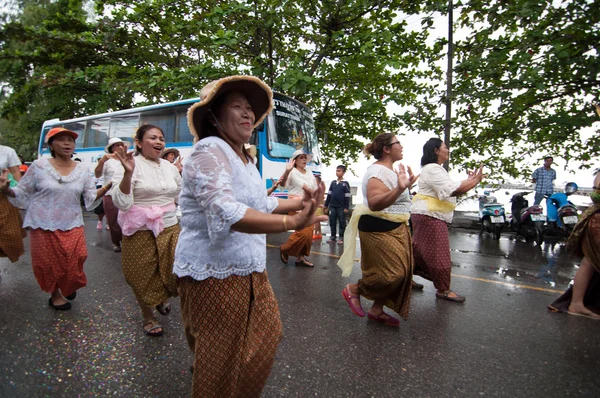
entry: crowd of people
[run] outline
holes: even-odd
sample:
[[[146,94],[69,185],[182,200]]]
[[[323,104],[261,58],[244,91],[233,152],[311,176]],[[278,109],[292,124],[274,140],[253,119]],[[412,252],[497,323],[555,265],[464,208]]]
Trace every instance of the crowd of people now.
[[[24,253],[23,238],[29,229],[32,269],[41,290],[50,294],[48,305],[58,311],[67,310],[87,281],[83,267],[87,256],[81,200],[88,211],[103,207],[96,214],[105,216],[114,251],[121,252],[122,271],[141,309],[143,333],[153,338],[163,334],[163,328],[154,313],[169,315],[173,298],[180,297],[184,333],[193,355],[192,395],[196,397],[260,396],[271,369],[283,331],[278,306],[266,269],[266,234],[294,231],[279,249],[280,260],[287,265],[291,255],[296,266],[315,267],[309,259],[313,239],[321,239],[320,223],[329,220],[331,230],[329,242],[345,246],[338,263],[344,277],[351,275],[359,237],[361,256],[361,278],[345,286],[341,294],[354,315],[397,328],[401,320],[385,310],[385,306],[405,320],[409,314],[412,289],[424,289],[412,280],[415,274],[432,282],[438,299],[462,304],[466,298],[451,290],[451,268],[448,232],[458,196],[468,192],[484,179],[483,167],[471,171],[463,181],[452,180],[442,164],[448,160],[449,150],[441,139],[432,138],[424,145],[419,176],[401,163],[404,149],[396,134],[380,133],[363,150],[376,161],[367,169],[362,182],[363,203],[356,206],[346,227],[352,189],[344,177],[347,167],[340,165],[326,195],[320,173],[309,171],[310,154],[299,148],[287,162],[285,172],[267,192],[247,144],[254,130],[273,109],[273,91],[259,79],[247,76],[232,76],[208,83],[200,92],[200,101],[189,107],[187,124],[197,141],[185,163],[177,150],[165,148],[165,136],[160,127],[146,124],[139,127],[131,143],[111,137],[94,171],[73,159],[77,132],[55,127],[45,136],[52,158],[35,160],[21,177],[20,161],[12,149],[0,146],[0,255],[14,262]],[[600,320],[594,310],[598,297],[600,262],[600,174],[595,175],[592,205],[574,232],[568,245],[583,258],[573,286],[550,308]],[[287,200],[268,195],[279,186],[289,190]],[[367,313],[362,308],[361,297],[373,302]],[[418,194],[409,193],[418,182]],[[544,178],[542,170],[536,176],[539,182]],[[26,209],[24,220],[19,209]]]

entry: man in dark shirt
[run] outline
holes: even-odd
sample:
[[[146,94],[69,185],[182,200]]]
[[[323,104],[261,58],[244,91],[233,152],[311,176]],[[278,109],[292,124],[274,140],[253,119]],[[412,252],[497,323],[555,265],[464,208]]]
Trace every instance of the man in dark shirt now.
[[[346,225],[345,214],[349,212],[349,209],[351,194],[350,184],[342,179],[346,171],[346,166],[340,164],[336,169],[336,174],[337,180],[331,182],[327,197],[324,206],[324,212],[329,214],[329,221],[331,232],[331,236],[328,242],[332,243],[336,241],[337,224],[339,223],[339,238],[337,241],[338,244],[343,244],[343,238]]]

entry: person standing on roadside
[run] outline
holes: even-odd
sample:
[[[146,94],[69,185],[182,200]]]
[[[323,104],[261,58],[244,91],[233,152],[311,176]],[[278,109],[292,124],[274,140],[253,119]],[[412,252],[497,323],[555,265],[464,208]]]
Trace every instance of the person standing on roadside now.
[[[24,252],[23,238],[25,237],[25,231],[22,227],[23,222],[20,210],[12,205],[4,194],[0,192],[0,257],[6,257],[14,264]],[[20,170],[21,162],[14,149],[9,147],[0,145],[0,171],[7,170],[6,178],[9,179],[8,172],[12,177],[12,186],[14,186],[21,180],[21,174]]]
[[[106,154],[99,160],[94,172],[95,175],[98,179],[101,175],[105,184],[112,182],[114,186],[119,184],[124,174],[123,167],[119,159],[116,154],[117,152],[124,156],[126,155],[128,149],[131,144],[117,137],[111,137],[105,149]],[[111,240],[113,244],[113,251],[117,252],[121,252],[122,231],[118,221],[118,209],[115,207],[110,191],[103,197],[103,206],[107,224],[107,228],[110,232]]]
[[[42,158],[34,161],[16,187],[10,188],[7,183],[8,170],[5,169],[0,177],[0,189],[13,205],[27,209],[23,226],[30,228],[30,240],[33,271],[41,289],[51,294],[47,304],[56,310],[67,310],[71,308],[70,300],[75,299],[78,290],[88,285],[83,266],[88,254],[84,233],[84,224],[80,200],[82,195],[87,210],[91,210],[100,203],[100,199],[110,189],[110,184],[96,190],[91,171],[82,163],[72,161],[77,133],[61,127],[50,129],[45,138],[53,158]]]
[[[550,167],[553,163],[553,157],[548,155],[544,159],[544,165],[540,167],[533,172],[532,179],[533,183],[536,184],[535,191],[534,205],[539,205],[543,200],[545,195],[552,195],[554,191],[553,183],[556,178],[556,171]]]
[[[349,183],[343,179],[347,167],[343,165],[339,165],[336,169],[336,180],[331,182],[327,197],[324,206],[324,212],[329,214],[329,221],[331,233],[330,239],[327,241],[330,243],[336,243],[337,227],[339,222],[339,238],[337,241],[338,244],[343,244],[343,239],[346,226],[346,215],[349,211],[350,200],[351,196],[351,191]]]
[[[317,204],[318,208],[315,214],[318,216],[324,215],[324,200],[325,184],[322,180],[321,176],[321,172],[313,170],[313,174],[317,182],[318,188],[319,186],[324,193],[317,197]],[[317,240],[322,239],[321,222],[316,223],[314,227],[313,240]]]

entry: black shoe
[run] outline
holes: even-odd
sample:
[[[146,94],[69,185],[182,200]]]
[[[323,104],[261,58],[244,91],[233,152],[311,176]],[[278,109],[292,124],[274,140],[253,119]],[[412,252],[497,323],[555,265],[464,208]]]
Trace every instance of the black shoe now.
[[[74,292],[70,295],[64,297],[68,300],[74,300],[76,298],[77,294],[76,290],[75,292]]]
[[[56,310],[67,310],[71,309],[71,303],[68,302],[64,304],[60,305],[54,305],[52,301],[52,298],[50,298],[48,303],[49,305],[50,306]]]

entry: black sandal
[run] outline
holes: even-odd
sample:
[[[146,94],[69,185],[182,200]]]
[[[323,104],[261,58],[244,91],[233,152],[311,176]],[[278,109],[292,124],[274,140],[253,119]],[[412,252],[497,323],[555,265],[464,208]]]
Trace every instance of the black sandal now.
[[[289,256],[288,255],[283,253],[280,247],[280,259],[283,263],[287,265],[289,260]]]
[[[158,337],[162,335],[163,333],[163,329],[156,319],[152,319],[147,321],[144,325],[143,329],[146,334],[147,335],[151,337]],[[149,324],[151,327],[147,329],[147,327]],[[160,332],[155,330],[160,329]]]

